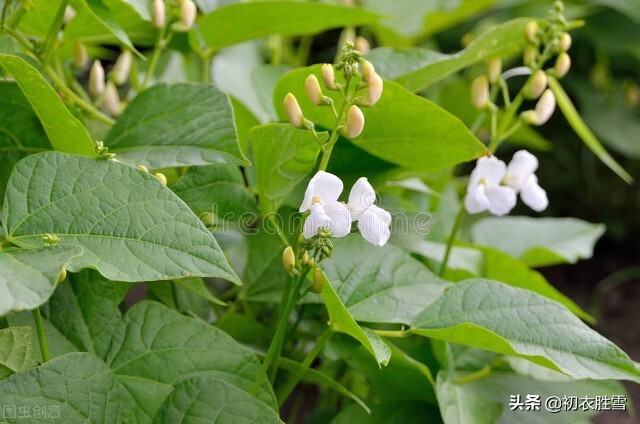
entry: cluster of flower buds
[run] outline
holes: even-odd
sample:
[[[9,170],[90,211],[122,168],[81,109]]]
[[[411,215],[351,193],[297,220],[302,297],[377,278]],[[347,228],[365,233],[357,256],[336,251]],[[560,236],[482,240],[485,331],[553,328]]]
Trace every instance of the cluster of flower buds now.
[[[282,257],[282,264],[286,273],[292,275],[298,275],[301,270],[313,270],[313,278],[309,290],[315,293],[321,293],[325,285],[326,279],[322,270],[318,267],[315,258],[309,256],[309,251],[313,250],[315,247],[310,245],[308,242],[302,248],[298,261],[292,247],[288,246],[283,250]],[[322,255],[317,255],[321,252],[316,249],[314,256],[322,258]],[[331,242],[327,239],[329,243]],[[329,256],[324,257],[330,257],[330,253]]]
[[[121,114],[124,106],[121,101],[118,92],[117,86],[126,83],[131,69],[133,58],[131,51],[127,50],[121,53],[116,62],[107,79],[105,79],[105,71],[99,59],[95,60],[89,72],[89,81],[88,86],[90,94],[96,98],[99,105],[110,115],[115,117]]]
[[[492,215],[500,216],[508,214],[516,204],[516,196],[519,194],[523,202],[537,212],[543,211],[548,205],[548,199],[545,190],[540,187],[535,172],[538,167],[538,161],[536,157],[527,151],[522,150],[515,153],[508,166],[502,161],[493,156],[479,158],[471,174],[465,199],[465,207],[469,213],[476,214],[488,210]]]
[[[197,16],[197,6],[193,0],[179,0],[179,20],[171,26],[171,30],[178,32],[186,32],[192,28]],[[167,14],[165,0],[154,0],[152,8],[152,23],[157,28],[164,28],[167,24]]]

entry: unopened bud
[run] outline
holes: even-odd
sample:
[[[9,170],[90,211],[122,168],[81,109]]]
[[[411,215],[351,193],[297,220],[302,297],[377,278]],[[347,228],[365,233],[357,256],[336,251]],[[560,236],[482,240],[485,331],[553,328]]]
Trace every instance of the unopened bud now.
[[[537,70],[533,75],[530,81],[524,91],[525,96],[530,99],[534,99],[539,97],[547,87],[547,77],[545,71],[541,70]]]
[[[294,127],[299,128],[303,128],[303,116],[302,111],[296,98],[292,93],[288,93],[284,99],[284,109],[290,123]]]
[[[502,63],[500,58],[494,58],[488,62],[487,69],[488,80],[491,84],[495,84],[499,80],[502,70]]]
[[[524,111],[521,116],[525,122],[538,126],[542,125],[548,121],[552,115],[555,109],[556,103],[555,97],[550,89],[547,89],[541,96],[536,105],[535,110]]]
[[[63,267],[58,277],[58,283],[59,283],[65,280],[67,276],[67,272],[65,267]]]
[[[529,45],[524,49],[523,56],[523,62],[525,66],[529,67],[533,67],[535,64],[537,60],[539,52],[537,47],[533,45]]]
[[[324,84],[327,89],[335,89],[337,88],[335,80],[335,77],[333,65],[329,64],[323,64],[321,70],[322,77]]]
[[[127,81],[131,67],[133,58],[131,51],[125,49],[119,56],[111,72],[113,80],[117,85],[122,85]]]
[[[471,87],[471,97],[473,105],[478,109],[483,110],[489,105],[490,99],[488,80],[487,80],[486,76],[479,76],[473,80]]]
[[[103,99],[102,106],[107,113],[112,116],[116,117],[120,115],[122,111],[119,95],[116,87],[113,82],[109,82],[106,86]]]
[[[306,78],[305,83],[305,90],[310,100],[317,105],[321,105],[323,101],[323,96],[321,88],[317,78],[315,75],[311,74]]]
[[[96,96],[100,95],[104,91],[105,87],[105,73],[100,61],[99,60],[95,60],[90,70],[88,86],[90,93]]]
[[[140,165],[136,168],[146,173],[150,172],[149,171],[147,167],[143,165]]]
[[[166,186],[167,184],[167,180],[166,176],[162,173],[155,173],[154,175],[162,184]]]
[[[538,25],[537,21],[530,21],[525,27],[525,36],[528,41],[533,42],[536,40],[537,36],[538,29]]]
[[[315,268],[313,277],[313,281],[310,288],[312,292],[316,293],[318,294],[322,292],[325,285],[325,278],[323,273],[321,269],[319,268]]]
[[[565,52],[569,50],[571,46],[572,42],[572,38],[571,37],[568,33],[564,32],[563,32],[560,37],[558,41],[558,47],[561,52]]]
[[[301,259],[302,264],[306,266],[307,265],[309,264],[310,259],[307,251],[304,251],[304,252]]]
[[[364,106],[372,106],[376,104],[380,98],[382,94],[383,90],[383,81],[381,77],[376,74],[374,79],[370,83],[368,87],[364,99],[360,102]]]
[[[283,251],[282,256],[282,263],[284,268],[287,273],[292,273],[295,268],[295,255],[293,250],[291,246],[287,246]]]
[[[367,54],[370,50],[370,45],[369,41],[365,38],[361,36],[357,36],[355,40],[354,46],[356,50],[360,51],[363,54]]]
[[[370,62],[365,60],[362,64],[362,73],[363,79],[366,83],[370,83],[376,78],[377,74],[376,74],[374,66]]]
[[[558,56],[556,60],[554,68],[557,78],[561,78],[565,76],[569,70],[571,65],[571,61],[570,56],[565,52],[561,52]]]
[[[86,64],[88,60],[88,56],[86,48],[82,43],[76,42],[74,44],[74,61],[73,59],[74,65],[78,68],[83,68]]]
[[[358,136],[362,133],[365,123],[364,116],[362,112],[356,105],[352,105],[348,112],[346,127],[343,132],[344,136],[348,138],[354,138]]]
[[[154,0],[153,4],[152,15],[152,19],[153,25],[157,28],[161,28],[165,26],[166,20],[166,10],[164,0]]]
[[[64,12],[63,18],[63,22],[65,25],[70,21],[76,16],[76,12],[74,8],[68,5],[67,5]]]
[[[186,31],[190,29],[193,25],[195,21],[197,14],[197,8],[195,3],[191,0],[183,0],[180,7],[180,17],[181,29]]]

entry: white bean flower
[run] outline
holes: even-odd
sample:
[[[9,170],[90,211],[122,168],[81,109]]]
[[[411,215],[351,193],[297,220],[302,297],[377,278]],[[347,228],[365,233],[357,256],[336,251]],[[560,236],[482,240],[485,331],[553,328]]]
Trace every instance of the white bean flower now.
[[[498,216],[506,215],[512,210],[516,203],[516,192],[510,187],[500,185],[506,173],[506,167],[505,163],[494,156],[479,158],[475,168],[471,173],[466,195],[465,200],[465,206],[468,212],[472,214],[476,214],[487,210],[492,214]]]
[[[376,196],[373,188],[365,177],[361,177],[356,181],[351,190],[349,196],[348,205],[353,219],[358,222],[358,228],[364,239],[377,246],[384,246],[389,239],[390,233],[391,216],[390,213],[374,204]]]
[[[318,171],[315,176],[311,179],[306,190],[303,202],[299,210],[302,212],[310,211],[310,214],[306,220],[303,227],[303,234],[305,238],[309,239],[315,236],[321,228],[326,228],[331,231],[333,237],[344,237],[350,233],[352,220],[349,210],[345,204],[337,200],[343,190],[343,182],[335,175],[322,171]]]
[[[505,184],[512,188],[515,192],[519,194],[523,202],[532,209],[538,212],[543,211],[548,205],[548,199],[545,190],[539,186],[537,178],[534,173],[538,167],[538,161],[536,157],[524,149],[515,153],[507,168],[506,174],[504,180]]]

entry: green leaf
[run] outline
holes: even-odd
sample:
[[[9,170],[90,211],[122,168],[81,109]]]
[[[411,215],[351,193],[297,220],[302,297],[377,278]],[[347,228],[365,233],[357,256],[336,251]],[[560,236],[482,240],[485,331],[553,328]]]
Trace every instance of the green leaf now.
[[[625,379],[640,382],[640,371],[624,352],[608,340],[591,329],[560,304],[529,291],[488,280],[475,279],[462,281],[452,286],[439,298],[418,315],[413,322],[411,332],[425,336],[525,358],[537,364],[563,372],[573,378],[610,379]]]
[[[340,299],[329,281],[327,280],[321,295],[329,314],[329,323],[334,331],[344,333],[354,338],[362,344],[372,355],[379,365],[387,365],[391,355],[391,351],[388,347],[373,330],[360,327],[356,322]]]
[[[215,304],[224,306],[227,304],[214,296],[211,293],[204,282],[201,278],[185,278],[174,281],[175,283],[183,287],[189,291],[196,294],[201,297]]]
[[[466,48],[454,54],[443,54],[432,50],[420,48],[383,48],[373,49],[366,57],[375,65],[377,72],[385,78],[393,79],[408,89],[415,92],[420,91],[456,72],[477,63],[496,57],[503,57],[520,52],[527,44],[524,34],[524,28],[531,18],[518,18],[499,25],[492,26],[472,41]]]
[[[370,414],[355,405],[351,405],[341,411],[331,422],[331,424],[351,424],[356,423],[379,424],[393,424],[397,423],[408,424],[412,424],[437,423],[441,421],[440,415],[435,405],[413,401],[398,401],[386,402],[383,400],[380,404],[372,406]]]
[[[209,213],[214,217],[224,221],[238,220],[244,214],[253,214],[257,211],[256,200],[253,194],[245,185],[241,170],[236,165],[218,164],[191,168],[170,188],[197,214]]]
[[[8,249],[0,250],[0,288],[0,316],[4,315],[11,311],[29,310],[34,309],[46,302],[53,293],[63,268],[73,257],[81,254],[81,249],[71,246],[62,246],[58,247],[45,247],[37,249]]]
[[[365,126],[361,135],[350,141],[355,145],[373,155],[395,164],[422,171],[438,169],[468,161],[487,153],[487,149],[467,128],[458,118],[426,99],[412,93],[396,83],[385,80],[382,97],[374,107],[364,108]],[[306,118],[326,128],[334,128],[335,118],[329,109],[319,107],[311,102],[304,93],[304,82],[309,73],[321,78],[320,65],[297,69],[286,74],[279,81],[275,88],[274,101],[279,117],[286,118],[281,100],[289,92],[295,93]],[[333,97],[336,104],[340,104],[339,94],[327,91],[326,95]]]
[[[564,263],[574,263],[581,259],[587,259],[592,256],[594,245],[605,231],[605,226],[601,224],[593,224],[574,218],[533,218],[521,216],[517,217],[485,218],[475,224],[471,232],[471,237],[474,244],[493,247],[510,255],[520,259],[530,267],[538,267]]]
[[[441,295],[450,284],[439,278],[418,261],[397,247],[390,245],[381,248],[371,245],[358,235],[353,235],[334,240],[335,252],[341,252],[323,262],[323,269],[348,311],[357,321],[381,323],[392,323],[409,324],[419,312]]]
[[[554,77],[549,77],[548,83],[555,96],[558,105],[570,125],[576,133],[598,158],[621,178],[626,182],[630,184],[634,181],[631,175],[610,155],[583,121],[570,99],[558,81]]]
[[[141,92],[131,103],[106,136],[105,142],[113,152],[118,154],[117,158],[135,165],[144,165],[150,168],[158,168],[191,165],[204,165],[220,162],[247,164],[246,160],[239,148],[230,100],[228,96],[209,83],[181,83],[169,84],[161,83]]]
[[[15,405],[26,409],[31,414],[37,407],[50,420],[58,417],[70,424],[91,422],[95,423],[134,422],[132,412],[135,406],[133,399],[106,364],[94,355],[89,353],[71,353],[55,359],[40,366],[12,376],[0,382],[0,395],[3,405]],[[4,419],[11,423],[20,423],[22,419],[11,419],[5,414]]]
[[[0,68],[11,74],[38,117],[54,149],[62,152],[82,154],[88,156],[95,156],[93,142],[84,125],[73,116],[65,106],[56,92],[45,80],[37,70],[24,60],[16,56],[0,54]]]
[[[319,33],[328,29],[349,26],[357,26],[373,22],[379,19],[379,15],[356,8],[320,3],[288,1],[270,1],[266,2],[238,3],[222,7],[200,18],[198,24],[202,36],[206,44],[210,47],[216,49],[256,38],[260,38],[273,34],[296,35],[309,35]]]
[[[456,384],[457,373],[443,370],[437,374],[436,385],[436,391],[443,422],[447,424],[491,424],[496,422],[502,412],[502,408],[499,404],[489,403],[469,392],[463,384]]]
[[[276,411],[254,398],[248,393],[223,380],[212,377],[197,377],[184,380],[173,390],[154,419],[154,423],[200,422],[208,416],[216,422],[251,423],[282,423]]]
[[[239,284],[238,278],[231,268],[213,236],[184,203],[153,176],[123,163],[111,160],[100,160],[54,152],[47,152],[29,156],[17,164],[8,183],[2,219],[7,238],[23,247],[40,247],[45,245],[43,238],[48,234],[55,234],[59,239],[59,245],[81,246],[84,252],[70,261],[69,269],[74,272],[87,267],[94,267],[108,279],[126,281],[146,281],[181,278],[190,276],[219,277]]]
[[[256,127],[250,131],[250,144],[255,162],[255,167],[259,197],[259,207],[262,214],[277,211],[294,187],[304,179],[312,170],[316,162],[320,150],[320,146],[310,131],[297,129],[288,124],[269,124]],[[326,141],[329,136],[325,133],[319,133],[320,141]]]
[[[11,375],[25,370],[35,365],[35,359],[32,354],[32,329],[29,327],[11,327],[0,330],[0,380],[4,379]]]

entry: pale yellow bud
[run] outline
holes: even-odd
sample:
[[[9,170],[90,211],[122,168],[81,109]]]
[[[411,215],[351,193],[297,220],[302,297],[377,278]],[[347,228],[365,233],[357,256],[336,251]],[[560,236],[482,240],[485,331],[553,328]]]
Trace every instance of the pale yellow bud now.
[[[197,14],[197,8],[195,4],[192,0],[186,0],[181,3],[180,12],[180,20],[182,29],[186,30],[190,29],[193,25],[195,21]]]
[[[563,52],[558,55],[554,67],[557,78],[561,78],[565,76],[569,70],[571,65],[571,61],[570,56],[565,52]]]
[[[161,28],[165,26],[166,22],[166,11],[165,4],[163,0],[154,0],[153,4],[152,15],[152,19],[153,25],[157,28]]]
[[[66,268],[63,267],[58,277],[58,283],[62,282],[66,279],[67,275],[67,273]]]
[[[370,83],[376,78],[377,74],[376,74],[374,66],[370,62],[365,60],[362,64],[362,73],[363,79],[366,83]]]
[[[303,116],[302,111],[296,98],[292,93],[288,93],[284,99],[284,109],[289,121],[291,125],[297,128],[303,128]]]
[[[118,85],[122,85],[127,81],[133,60],[133,56],[130,50],[124,50],[119,56],[111,72],[112,77],[114,82]]]
[[[354,46],[356,50],[360,51],[363,54],[367,54],[370,50],[370,45],[369,41],[365,38],[361,36],[357,36],[355,40]]]
[[[323,273],[321,269],[317,268],[315,268],[313,277],[313,281],[310,288],[312,292],[316,293],[318,294],[322,292],[325,285],[325,278]]]
[[[74,65],[79,68],[83,68],[86,64],[88,60],[88,56],[86,48],[82,43],[76,42],[74,44]]]
[[[500,58],[494,58],[488,62],[487,69],[488,80],[491,84],[495,84],[499,80],[502,70],[502,64]]]
[[[545,71],[541,70],[537,70],[534,74],[524,91],[525,96],[530,99],[534,99],[539,97],[547,87],[547,77]]]
[[[525,66],[532,67],[534,66],[536,61],[538,57],[538,49],[536,46],[532,45],[528,45],[524,50],[523,55],[523,62]]]
[[[335,89],[337,88],[335,80],[335,77],[333,65],[329,64],[323,64],[321,69],[322,77],[325,86],[329,89]]]
[[[538,126],[542,125],[548,121],[552,115],[555,109],[556,103],[555,97],[550,89],[547,89],[541,96],[536,105],[535,110],[524,111],[521,116],[526,122]]]
[[[525,27],[525,36],[527,40],[532,42],[536,40],[538,28],[538,25],[537,21],[530,21]]]
[[[282,263],[284,268],[287,273],[292,273],[295,268],[295,255],[293,250],[291,246],[287,246],[283,251],[282,256]]]
[[[471,87],[471,97],[473,105],[478,109],[483,110],[489,105],[490,99],[489,86],[487,78],[483,75],[478,77],[473,80]]]
[[[308,265],[310,260],[309,256],[307,251],[306,250],[303,254],[301,261],[303,265]]]
[[[104,91],[105,87],[105,73],[104,69],[99,60],[95,60],[91,68],[89,75],[89,80],[88,84],[89,92],[95,96],[99,95]]]
[[[161,183],[162,184],[166,186],[167,184],[167,180],[166,176],[162,173],[155,173],[154,175]]]
[[[560,50],[560,51],[565,52],[569,50],[572,44],[572,39],[570,35],[568,33],[564,32],[560,37],[558,41],[558,46]]]
[[[147,167],[143,165],[140,165],[136,168],[146,173],[150,172],[149,171]]]
[[[120,115],[122,111],[119,95],[116,86],[112,82],[108,82],[106,86],[103,98],[102,106],[107,113],[112,116],[116,117]]]
[[[322,105],[323,96],[321,88],[318,80],[315,75],[311,74],[306,78],[305,83],[305,90],[310,100],[314,103],[318,105]]]
[[[343,133],[347,138],[354,138],[358,136],[362,133],[364,126],[365,122],[363,113],[356,105],[352,105],[348,112],[347,123]]]
[[[381,77],[376,74],[374,78],[370,83],[367,89],[364,100],[361,101],[362,105],[367,106],[372,106],[376,104],[380,98],[382,94],[383,90],[383,81]]]

